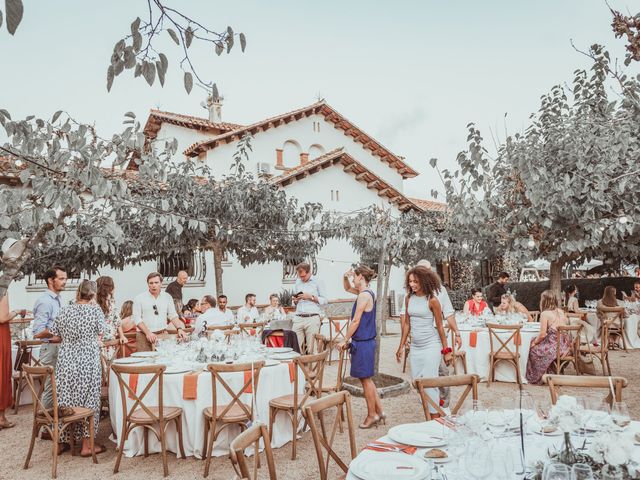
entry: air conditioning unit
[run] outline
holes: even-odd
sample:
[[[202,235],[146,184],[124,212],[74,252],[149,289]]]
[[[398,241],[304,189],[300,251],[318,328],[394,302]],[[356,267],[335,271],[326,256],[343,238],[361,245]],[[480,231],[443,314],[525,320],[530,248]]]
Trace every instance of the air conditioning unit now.
[[[271,166],[269,163],[265,162],[258,162],[257,165],[257,172],[258,176],[271,176]]]

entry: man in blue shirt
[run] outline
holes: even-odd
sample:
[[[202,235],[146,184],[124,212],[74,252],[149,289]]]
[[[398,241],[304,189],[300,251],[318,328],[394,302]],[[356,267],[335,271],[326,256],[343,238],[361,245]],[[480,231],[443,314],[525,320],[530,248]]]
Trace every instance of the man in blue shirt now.
[[[311,266],[307,263],[300,263],[296,268],[298,279],[296,280],[293,301],[296,306],[296,312],[294,317],[292,330],[296,333],[301,351],[309,354],[313,353],[314,334],[319,333],[321,324],[320,315],[322,311],[322,306],[327,305],[327,299],[324,286],[311,272]],[[303,348],[303,341],[305,345]]]
[[[47,290],[37,299],[33,309],[34,319],[33,318],[32,328],[34,339],[41,340],[43,343],[40,349],[40,362],[44,365],[51,366],[55,368],[57,360],[59,344],[61,340],[59,336],[54,336],[51,332],[54,321],[61,307],[61,302],[60,293],[64,290],[67,279],[67,274],[63,267],[56,265],[45,272],[44,278],[47,285]],[[48,408],[53,407],[52,392],[52,388],[49,381],[47,381],[45,387],[42,398],[44,406]],[[44,432],[43,438],[47,435]]]

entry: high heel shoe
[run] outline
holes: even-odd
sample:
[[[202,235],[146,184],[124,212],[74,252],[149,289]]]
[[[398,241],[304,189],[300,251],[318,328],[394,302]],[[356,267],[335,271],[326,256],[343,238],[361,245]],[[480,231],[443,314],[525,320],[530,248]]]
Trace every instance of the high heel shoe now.
[[[386,420],[387,416],[386,413],[382,412],[379,415],[379,420],[382,424],[386,426]]]
[[[371,420],[368,424],[364,422],[359,425],[358,428],[363,429],[369,429],[373,427],[377,428],[380,420],[380,416],[375,416],[372,421]]]

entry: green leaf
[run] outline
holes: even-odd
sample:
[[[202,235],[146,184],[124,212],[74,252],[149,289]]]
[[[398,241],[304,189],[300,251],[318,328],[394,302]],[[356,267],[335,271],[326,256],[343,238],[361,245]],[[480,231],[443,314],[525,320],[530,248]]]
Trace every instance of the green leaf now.
[[[155,79],[155,75],[156,71],[155,64],[149,62],[145,62],[143,65],[142,74],[150,87],[151,86],[153,85]]]
[[[240,39],[241,50],[244,54],[246,47],[246,37],[244,33],[240,33],[239,37]]]
[[[194,33],[190,25],[185,31],[184,33],[185,43],[186,48],[189,48],[191,44],[193,39]]]
[[[168,60],[165,54],[161,53],[159,53],[159,58],[163,68],[162,69],[165,74],[168,68]]]
[[[127,112],[123,115],[126,117],[128,117],[133,119],[137,118],[136,117],[135,113],[134,113],[130,111]]]
[[[215,51],[218,56],[219,56],[223,53],[224,49],[223,45],[220,42],[216,42],[215,47]]]
[[[189,72],[185,72],[184,77],[184,83],[185,89],[189,95],[193,87],[193,78],[191,73]]]
[[[137,33],[138,33],[141,21],[141,20],[138,16],[131,24],[131,34],[134,35]]]
[[[62,113],[60,110],[55,112],[52,118],[51,123],[55,123],[56,121]]]
[[[159,81],[162,87],[164,86],[165,78],[165,71],[161,62],[160,61],[156,61],[156,68],[158,76]]]
[[[22,0],[5,0],[6,21],[7,25],[7,29],[11,35],[14,35],[22,19],[24,9]]]
[[[112,86],[115,75],[113,66],[109,66],[108,68],[107,77],[107,91],[109,92]]]
[[[429,161],[430,166],[433,168],[435,168],[437,164],[437,158],[431,158]]]
[[[168,28],[167,31],[173,40],[177,45],[180,45],[180,42],[178,36],[174,30],[170,28]]]
[[[142,46],[143,39],[142,35],[138,32],[137,32],[132,35],[133,40],[132,43],[132,47],[135,52],[139,52]]]

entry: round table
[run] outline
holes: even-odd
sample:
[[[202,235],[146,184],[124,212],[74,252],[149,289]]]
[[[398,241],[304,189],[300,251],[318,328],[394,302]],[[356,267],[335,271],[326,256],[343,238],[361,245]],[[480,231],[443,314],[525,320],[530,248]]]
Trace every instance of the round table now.
[[[206,369],[197,377],[197,398],[193,400],[183,400],[183,381],[185,373],[173,374],[164,374],[164,384],[163,393],[165,406],[173,406],[182,408],[183,445],[186,455],[202,458],[202,451],[204,435],[204,424],[203,409],[212,406],[212,376]],[[261,370],[257,392],[255,413],[256,419],[268,425],[269,415],[269,401],[273,398],[293,393],[294,384],[290,380],[289,367],[285,362],[274,366],[265,367]],[[110,417],[113,430],[119,440],[123,424],[123,409],[118,381],[115,373],[110,371],[109,400]],[[275,449],[292,440],[292,428],[289,416],[282,414],[278,414],[272,432],[271,444]],[[239,426],[230,426],[222,431],[214,445],[213,456],[228,455],[231,440],[241,432]],[[144,454],[142,428],[136,428],[130,434],[124,446],[124,454],[128,457]],[[167,449],[179,455],[178,438],[174,422],[170,422],[166,428]],[[244,374],[241,372],[221,374],[231,389],[237,392],[244,384]],[[143,399],[146,405],[157,405],[158,395],[158,383],[156,383]],[[136,392],[141,394],[153,375],[139,375]],[[161,452],[160,443],[154,435],[149,434],[149,451],[154,453]],[[228,403],[232,398],[221,387],[218,391],[218,405]],[[241,398],[247,405],[251,404],[251,394],[243,394]],[[133,407],[133,402],[125,392],[127,408]],[[304,381],[299,381],[299,394],[304,392]],[[128,382],[128,375],[123,375],[123,379]],[[304,378],[299,370],[299,379]],[[301,429],[304,422],[300,422]]]

